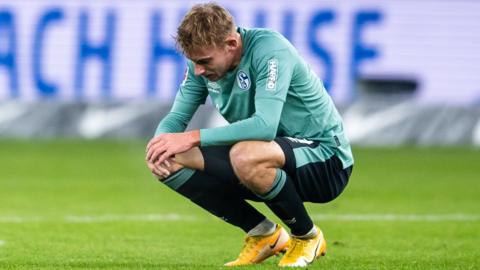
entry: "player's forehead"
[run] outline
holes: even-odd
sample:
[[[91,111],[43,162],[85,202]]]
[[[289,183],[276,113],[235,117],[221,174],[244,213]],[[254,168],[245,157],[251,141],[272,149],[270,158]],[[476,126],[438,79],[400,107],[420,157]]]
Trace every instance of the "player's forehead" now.
[[[218,53],[218,49],[217,47],[213,47],[209,46],[211,47],[205,47],[196,49],[188,53],[187,57],[194,62],[197,62],[201,60],[210,59],[216,57],[214,56]]]

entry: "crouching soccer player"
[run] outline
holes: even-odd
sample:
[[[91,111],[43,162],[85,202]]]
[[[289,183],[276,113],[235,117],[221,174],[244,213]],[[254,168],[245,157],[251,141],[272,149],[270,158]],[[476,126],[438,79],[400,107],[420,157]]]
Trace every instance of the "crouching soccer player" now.
[[[349,143],[345,135],[341,119],[332,101],[321,82],[288,41],[277,32],[265,29],[247,29],[235,26],[232,17],[223,7],[211,3],[194,6],[186,15],[178,28],[176,39],[178,46],[189,60],[185,79],[180,86],[171,110],[160,123],[153,138],[147,145],[146,162],[152,173],[166,185],[214,215],[246,232],[245,245],[237,259],[225,265],[234,266],[258,263],[277,253],[287,250],[279,262],[279,266],[305,266],[326,253],[326,242],[321,230],[313,223],[302,202],[326,203],[334,199],[345,189],[352,170],[353,159]],[[207,96],[229,124],[223,127],[211,128],[185,132],[186,127],[199,105],[205,103]],[[280,224],[276,224],[252,207],[246,200],[263,201],[290,230],[289,234]]]

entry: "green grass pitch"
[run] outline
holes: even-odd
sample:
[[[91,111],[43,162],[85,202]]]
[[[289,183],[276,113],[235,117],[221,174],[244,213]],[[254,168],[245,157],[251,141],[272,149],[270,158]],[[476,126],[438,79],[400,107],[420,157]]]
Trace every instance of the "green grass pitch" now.
[[[236,257],[242,245],[244,236],[241,231],[210,215],[153,179],[143,162],[145,142],[133,141],[38,141],[34,142],[2,140],[0,146],[0,269],[225,269],[221,264]],[[327,256],[315,262],[308,269],[480,269],[480,150],[464,148],[358,148],[354,149],[356,163],[351,181],[345,192],[335,201],[325,205],[307,204],[309,211],[326,235],[328,246]],[[278,256],[258,265],[239,269],[277,269]],[[270,217],[274,216],[262,204],[255,204]]]

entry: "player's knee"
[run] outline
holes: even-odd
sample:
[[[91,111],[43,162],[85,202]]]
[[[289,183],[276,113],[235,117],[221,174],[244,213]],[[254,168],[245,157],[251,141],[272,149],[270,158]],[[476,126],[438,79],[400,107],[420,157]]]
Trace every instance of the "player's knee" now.
[[[258,165],[256,159],[253,149],[251,149],[251,145],[247,142],[239,142],[232,147],[230,151],[230,160],[233,168],[235,172],[242,182],[252,178],[255,173],[257,165]]]

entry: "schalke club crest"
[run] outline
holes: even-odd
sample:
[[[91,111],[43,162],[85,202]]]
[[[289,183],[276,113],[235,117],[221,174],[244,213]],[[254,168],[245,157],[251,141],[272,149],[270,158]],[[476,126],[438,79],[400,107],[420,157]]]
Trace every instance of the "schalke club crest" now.
[[[243,90],[247,90],[250,88],[251,82],[249,76],[243,71],[239,71],[237,74],[237,81],[239,88]]]

